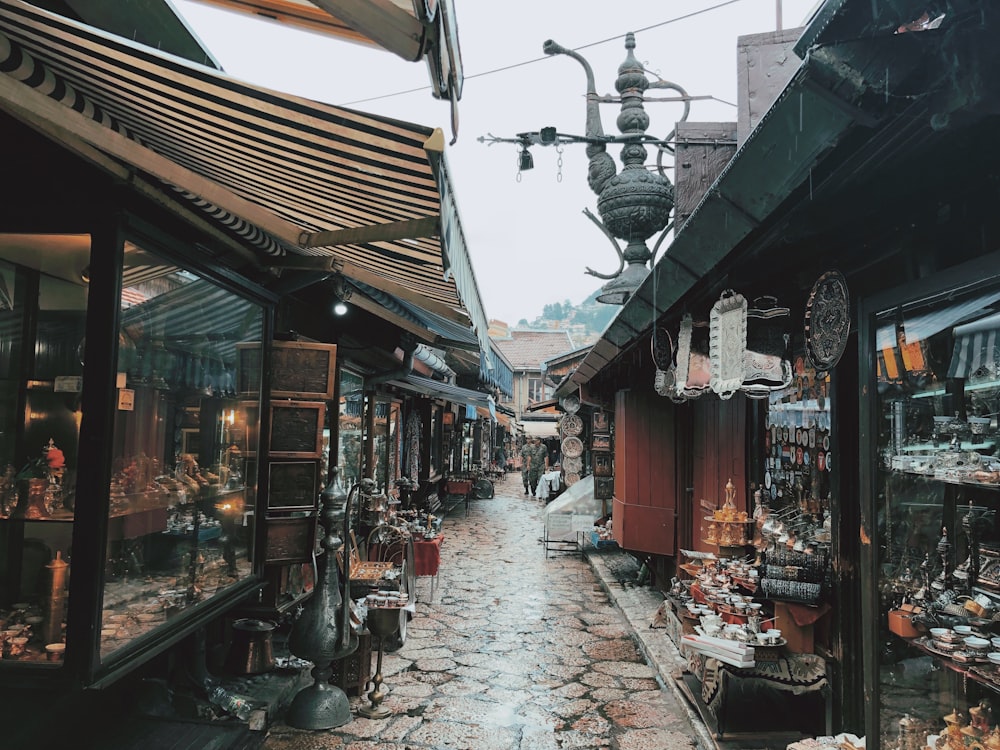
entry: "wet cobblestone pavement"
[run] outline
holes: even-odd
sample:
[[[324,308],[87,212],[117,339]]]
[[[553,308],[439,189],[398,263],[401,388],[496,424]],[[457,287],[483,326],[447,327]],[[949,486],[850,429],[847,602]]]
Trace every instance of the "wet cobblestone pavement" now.
[[[613,750],[668,750],[700,747],[686,709],[673,692],[664,688],[633,636],[634,628],[608,595],[587,560],[578,554],[552,553],[546,558],[541,543],[543,503],[523,495],[518,476],[498,484],[495,499],[473,501],[468,517],[459,506],[444,522],[441,569],[434,600],[429,602],[430,580],[419,579],[417,611],[409,626],[406,643],[397,652],[384,654],[383,666],[387,697],[382,705],[393,712],[386,720],[359,718],[356,708],[369,703],[365,697],[351,698],[354,719],[344,726],[324,731],[297,730],[279,723],[272,727],[264,747],[268,750],[310,750],[329,747],[349,750],[555,750],[571,748],[609,748]],[[628,576],[627,564],[616,569],[617,576]]]

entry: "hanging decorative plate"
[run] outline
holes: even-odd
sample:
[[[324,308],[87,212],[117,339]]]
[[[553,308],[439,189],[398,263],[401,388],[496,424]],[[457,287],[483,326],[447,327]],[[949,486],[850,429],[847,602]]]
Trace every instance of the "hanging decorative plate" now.
[[[806,306],[804,321],[804,330],[807,355],[810,362],[816,370],[824,373],[834,367],[839,361],[846,347],[850,329],[850,308],[849,293],[845,278],[839,271],[832,270],[821,275],[814,284]]]
[[[581,478],[579,473],[571,472],[565,473],[564,481],[567,486],[571,486],[578,482]]]
[[[563,417],[560,424],[560,429],[564,437],[568,437],[577,436],[581,434],[584,428],[583,420],[578,414],[568,414]]]
[[[583,467],[583,462],[581,457],[565,457],[564,455],[562,462],[562,467],[567,474],[574,473],[578,474],[582,473]]]
[[[722,399],[729,399],[740,389],[744,380],[744,353],[746,349],[747,303],[743,296],[727,289],[713,306],[710,315],[710,345],[711,389]]]
[[[562,442],[561,448],[563,456],[573,458],[582,456],[584,449],[583,443],[578,437],[573,436],[569,437],[566,437]]]
[[[675,392],[676,376],[674,358],[674,343],[669,333],[663,325],[654,325],[650,341],[652,359],[656,368],[654,379],[654,389],[657,394],[664,397],[672,397]]]
[[[661,325],[656,325],[653,329],[650,341],[652,358],[655,365],[658,370],[666,371],[673,368],[674,362],[674,346],[672,338],[666,328]]]
[[[569,414],[576,414],[580,407],[581,403],[579,397],[574,394],[563,397],[560,401],[560,405],[565,412]]]

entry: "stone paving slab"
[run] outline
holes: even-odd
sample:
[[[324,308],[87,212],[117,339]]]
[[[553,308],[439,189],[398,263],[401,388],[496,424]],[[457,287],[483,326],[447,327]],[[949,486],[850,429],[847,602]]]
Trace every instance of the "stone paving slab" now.
[[[457,510],[444,519],[441,569],[434,601],[428,601],[427,582],[421,581],[417,610],[402,648],[383,657],[385,703],[393,715],[380,721],[359,717],[356,710],[370,701],[364,696],[350,699],[355,717],[342,727],[324,731],[297,730],[279,722],[270,728],[266,750],[375,750],[565,750],[569,748],[611,748],[615,750],[705,750],[714,746],[704,727],[673,686],[672,675],[683,663],[663,631],[648,627],[663,595],[627,582],[637,564],[627,553],[600,550],[545,556],[540,539],[543,529],[543,502],[523,495],[518,474],[497,484],[496,498],[472,501],[469,513]]]

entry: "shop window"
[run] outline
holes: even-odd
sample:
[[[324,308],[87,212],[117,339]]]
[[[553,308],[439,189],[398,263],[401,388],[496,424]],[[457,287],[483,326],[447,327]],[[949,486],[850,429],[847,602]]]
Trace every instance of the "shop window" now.
[[[0,261],[0,466],[5,467],[0,478],[0,619],[22,632],[5,636],[4,661],[47,665],[45,646],[52,643],[53,658],[60,659],[66,605],[68,561],[71,557],[76,490],[78,433],[83,376],[82,358],[87,310],[86,287],[78,272],[89,261],[89,237],[34,236],[3,244],[0,256],[16,262]],[[62,250],[63,267],[51,260]],[[52,267],[59,277],[42,272]]]
[[[248,516],[254,505],[255,473],[247,458],[257,456],[259,394],[240,394],[239,382],[260,382],[260,372],[239,373],[238,347],[263,340],[263,310],[255,303],[178,267],[147,249],[130,248],[142,256],[141,267],[126,262],[122,282],[118,361],[118,397],[111,443],[113,454],[100,654],[103,660],[186,610],[229,590],[252,575],[252,527]]]
[[[369,475],[375,480],[376,488],[380,491],[384,490],[388,485],[390,455],[391,451],[391,437],[389,431],[389,417],[390,403],[382,399],[377,399],[369,403],[374,410],[373,421],[373,463]]]
[[[362,443],[362,424],[364,399],[363,392],[363,380],[361,376],[350,371],[341,369],[339,383],[338,448],[337,452],[339,472],[338,477],[345,491],[349,491],[352,486],[360,480],[363,456]]]
[[[916,729],[923,745],[968,736],[967,745],[983,742],[996,730],[999,705],[990,643],[1000,612],[1000,463],[998,457],[1000,393],[1000,293],[994,284],[959,287],[913,299],[898,298],[889,305],[879,305],[866,320],[865,340],[873,362],[872,385],[878,399],[866,422],[873,426],[871,527],[875,532],[874,588],[879,632],[868,655],[876,665],[874,736],[869,735],[868,747],[886,748],[909,742],[909,733]]]

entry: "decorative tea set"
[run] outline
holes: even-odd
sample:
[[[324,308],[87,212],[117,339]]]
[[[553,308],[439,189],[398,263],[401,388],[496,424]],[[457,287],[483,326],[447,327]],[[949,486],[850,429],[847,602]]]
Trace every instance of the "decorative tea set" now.
[[[8,610],[0,610],[0,658],[27,661],[60,661],[66,645],[62,642],[61,623],[54,623],[59,626],[56,634],[61,639],[50,644],[45,642],[49,629],[42,610],[39,606],[27,603],[16,603]]]

